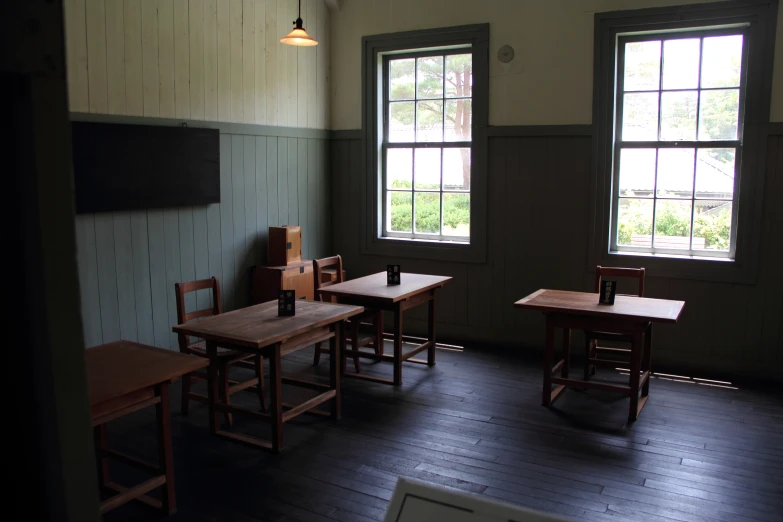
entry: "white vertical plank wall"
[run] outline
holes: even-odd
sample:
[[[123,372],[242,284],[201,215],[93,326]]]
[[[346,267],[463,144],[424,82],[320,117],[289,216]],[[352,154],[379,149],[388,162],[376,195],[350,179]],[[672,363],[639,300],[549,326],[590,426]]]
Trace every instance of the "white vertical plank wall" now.
[[[153,116],[324,129],[328,126],[329,12],[322,0],[303,0],[302,13],[306,29],[321,43],[317,47],[298,48],[281,44],[278,40],[290,31],[297,14],[297,2],[293,0],[64,0],[70,109],[75,112]]]
[[[285,127],[324,129],[328,126],[329,13],[322,0],[303,0],[302,13],[306,28],[321,44],[313,49],[284,46],[278,40],[292,28],[297,2],[293,0],[64,0],[70,108],[72,112],[211,121]],[[76,219],[78,260],[86,345],[91,346],[123,338],[174,349],[178,346],[170,328],[176,320],[173,282],[216,276],[221,280],[224,310],[247,305],[250,266],[266,263],[267,226],[299,222],[305,229],[304,251],[310,258],[330,255],[327,176],[326,138],[302,137],[290,132],[259,133],[239,131],[220,134],[221,203],[207,206],[141,210],[79,215]],[[187,299],[187,307],[205,307],[211,300],[207,290]]]

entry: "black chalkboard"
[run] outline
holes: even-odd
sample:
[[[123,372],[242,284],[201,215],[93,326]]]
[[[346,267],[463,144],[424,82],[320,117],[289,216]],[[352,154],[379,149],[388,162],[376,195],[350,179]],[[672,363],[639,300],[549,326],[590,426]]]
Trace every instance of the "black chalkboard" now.
[[[76,213],[88,213],[136,209],[203,205],[220,202],[220,180],[219,131],[215,129],[79,122],[72,122],[72,128]]]

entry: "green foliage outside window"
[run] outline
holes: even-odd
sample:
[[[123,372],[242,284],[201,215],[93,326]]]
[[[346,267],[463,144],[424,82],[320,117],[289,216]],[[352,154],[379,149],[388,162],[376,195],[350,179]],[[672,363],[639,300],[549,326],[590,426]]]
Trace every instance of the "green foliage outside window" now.
[[[694,237],[705,238],[705,248],[717,250],[728,250],[730,244],[731,214],[730,205],[717,210],[701,212],[696,215],[694,221]],[[626,199],[620,213],[618,231],[618,245],[631,245],[633,236],[650,236],[652,232],[652,217],[650,209],[651,201],[632,199]],[[690,210],[687,205],[668,204],[658,201],[658,217],[656,223],[656,235],[665,236],[688,236],[691,218]]]

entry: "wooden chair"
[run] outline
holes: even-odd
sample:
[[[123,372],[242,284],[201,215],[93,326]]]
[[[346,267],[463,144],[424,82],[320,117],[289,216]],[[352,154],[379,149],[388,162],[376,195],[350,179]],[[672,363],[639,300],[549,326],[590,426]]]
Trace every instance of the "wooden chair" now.
[[[584,369],[584,377],[586,381],[589,377],[595,374],[597,365],[615,367],[619,365],[627,365],[629,362],[612,359],[599,359],[599,354],[603,353],[612,354],[613,356],[626,354],[630,356],[631,350],[624,348],[614,348],[598,346],[598,341],[624,342],[633,342],[633,336],[630,335],[585,331],[585,349],[586,361]],[[595,292],[600,293],[602,279],[606,277],[617,277],[637,279],[637,293],[632,295],[644,297],[645,269],[605,267],[599,265],[596,269],[595,286]]]
[[[228,404],[230,395],[243,390],[255,388],[263,411],[267,408],[264,390],[263,359],[260,355],[255,355],[218,347],[219,381],[221,398]],[[175,283],[175,289],[178,325],[202,317],[217,315],[221,313],[220,286],[215,276],[208,279],[184,283]],[[209,397],[191,392],[191,385],[195,382],[208,379],[205,372],[193,372],[183,376],[181,411],[184,415],[188,413],[190,399],[207,403]],[[185,295],[190,292],[212,289],[212,307],[186,313],[185,304]],[[205,341],[194,341],[187,335],[179,334],[179,348],[181,352],[203,357],[207,357]],[[231,365],[250,369],[255,372],[255,377],[241,382],[229,380],[228,369]],[[232,424],[232,414],[226,413],[226,421],[228,425]]]
[[[376,310],[366,310],[363,313],[350,319],[343,330],[342,347],[345,343],[349,329],[352,350],[358,351],[362,347],[374,348],[376,355],[383,355],[383,312]],[[318,290],[325,287],[344,282],[344,273],[341,255],[331,257],[313,261],[314,272],[315,300],[323,300]],[[360,338],[359,328],[362,321],[368,321],[372,323],[374,331],[373,337]],[[317,343],[315,347],[313,364],[318,366],[322,352],[328,354],[330,350],[321,347],[321,343]],[[322,277],[324,270],[335,269],[336,277],[330,281],[322,282],[326,278]],[[361,369],[359,356],[353,356],[354,364],[357,373]],[[345,364],[345,356],[342,363]]]

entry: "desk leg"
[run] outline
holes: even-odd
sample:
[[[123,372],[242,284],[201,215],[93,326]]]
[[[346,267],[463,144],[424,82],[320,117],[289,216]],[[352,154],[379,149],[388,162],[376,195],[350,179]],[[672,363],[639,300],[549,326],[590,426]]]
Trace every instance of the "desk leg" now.
[[[563,328],[563,343],[562,356],[564,361],[561,370],[561,375],[564,379],[569,377],[570,363],[571,328]]]
[[[652,333],[653,326],[651,322],[646,331],[644,341],[644,355],[642,360],[641,369],[643,371],[649,372],[650,375],[643,385],[641,394],[643,398],[649,396],[649,386],[651,375],[651,355]]]
[[[639,394],[640,372],[641,363],[644,347],[644,330],[642,329],[634,334],[631,356],[630,375],[630,391],[629,422],[635,421],[638,417],[639,403]]]
[[[168,383],[162,383],[156,387],[156,394],[160,397],[160,401],[156,406],[156,414],[159,454],[159,464],[161,473],[165,475],[166,481],[161,487],[162,508],[167,515],[173,515],[176,511],[176,504],[173,461],[169,404],[169,396]]]
[[[210,429],[213,434],[218,433],[219,425],[218,413],[215,407],[215,403],[218,396],[218,376],[217,353],[217,346],[214,342],[206,341],[206,350],[209,361],[209,365],[207,370],[208,406]]]
[[[431,344],[428,350],[428,358],[427,363],[430,367],[435,365],[436,326],[436,291],[432,289],[432,297],[428,304],[429,305],[428,316],[428,340]]]
[[[282,384],[280,344],[276,344],[271,351],[270,358],[271,409],[270,416],[270,424],[272,435],[272,452],[279,453],[282,447],[283,440],[282,433],[283,426],[282,413]],[[333,358],[330,362],[330,370],[337,361]]]
[[[96,461],[98,467],[99,487],[103,490],[107,483],[111,482],[109,460],[107,456],[108,447],[106,427],[105,423],[94,427],[94,438]]]
[[[403,323],[402,318],[403,314],[401,304],[397,303],[394,308],[394,337],[393,362],[394,366],[393,383],[396,387],[402,385],[402,333]]]
[[[552,363],[554,351],[554,327],[551,323],[549,317],[546,318],[546,337],[544,353],[544,372],[543,385],[542,404],[545,406],[549,406],[551,402],[551,385]]]
[[[341,414],[340,381],[340,347],[341,330],[344,326],[344,322],[338,322],[333,325],[333,330],[334,336],[329,340],[330,358],[330,388],[335,390],[335,395],[331,405],[331,417],[336,420],[340,420]]]

